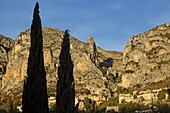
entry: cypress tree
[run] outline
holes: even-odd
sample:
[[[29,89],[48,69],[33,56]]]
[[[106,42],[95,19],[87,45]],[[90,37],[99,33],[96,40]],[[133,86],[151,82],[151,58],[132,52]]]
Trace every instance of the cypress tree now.
[[[65,33],[63,40],[61,52],[59,57],[59,61],[60,65],[58,69],[58,73],[57,90],[56,103],[57,107],[56,109],[56,113],[74,113],[75,95],[74,82],[73,71],[73,67],[74,67],[73,63],[71,59],[70,50],[70,43],[68,30],[66,30]]]
[[[49,112],[48,105],[47,86],[46,81],[46,74],[44,66],[43,51],[43,38],[42,33],[41,20],[39,14],[39,5],[37,2],[34,9],[33,19],[31,27],[31,44],[29,57],[28,61],[27,76],[24,81],[23,95],[22,104],[23,113],[47,113]]]

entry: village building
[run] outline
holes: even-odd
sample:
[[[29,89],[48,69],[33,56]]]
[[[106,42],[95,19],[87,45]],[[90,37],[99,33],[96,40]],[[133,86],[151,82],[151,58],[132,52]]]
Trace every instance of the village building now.
[[[129,94],[119,94],[119,103],[121,104],[124,99],[126,102],[130,102],[133,101],[134,97],[133,95]]]
[[[54,97],[50,96],[48,99],[48,104],[49,108],[56,103],[56,97]]]
[[[111,110],[114,110],[115,112],[119,112],[119,106],[107,106],[106,109],[105,113],[106,111],[106,113]]]
[[[158,96],[157,98],[158,93],[148,92],[144,93],[136,96],[138,97],[136,98],[143,98],[143,100],[144,104],[148,104],[153,102],[157,102],[158,100]]]

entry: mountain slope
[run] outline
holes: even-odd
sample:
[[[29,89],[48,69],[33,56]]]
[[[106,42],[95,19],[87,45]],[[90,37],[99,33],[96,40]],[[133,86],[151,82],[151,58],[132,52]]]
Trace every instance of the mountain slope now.
[[[125,67],[122,78],[122,86],[127,87],[134,86],[138,84],[145,84],[155,82],[159,82],[159,81],[167,79],[170,75],[170,27],[170,23],[166,23],[166,24],[158,26],[150,30],[138,35],[134,36],[131,37],[124,50],[123,59],[123,63]]]
[[[100,62],[102,62],[106,59],[111,58],[116,60],[110,64],[122,64],[120,61],[122,61],[122,55],[121,51],[119,54],[119,52],[114,55],[113,53],[106,51],[98,47],[94,48],[94,39],[90,36],[87,42],[88,43],[82,42],[71,36],[70,37],[70,50],[71,56],[74,66],[74,72],[73,70],[74,75],[76,90],[88,89],[93,94],[98,94],[106,90],[105,82],[105,78],[104,80],[103,75],[99,67]],[[26,74],[27,68],[28,59],[30,44],[30,30],[26,30],[25,32],[20,33],[15,42],[15,44],[12,50],[12,53],[7,66],[7,70],[3,77],[3,81],[2,82],[3,86],[3,90],[6,91],[20,87],[22,87],[23,81],[25,76],[27,76],[27,72]],[[44,63],[47,75],[47,84],[48,88],[56,88],[56,83],[58,78],[57,74],[59,63],[59,56],[61,49],[61,45],[64,33],[63,31],[53,28],[48,28],[44,27],[42,28],[43,36],[43,41]],[[116,72],[117,68],[113,69],[115,68],[109,67]],[[97,64],[94,63],[94,59],[95,61]],[[96,56],[97,57],[92,57],[92,56]],[[98,55],[93,55],[96,54]],[[119,62],[117,63],[118,60]]]
[[[6,66],[8,62],[10,54],[10,50],[12,46],[13,48],[14,42],[12,39],[5,37],[1,35],[0,36],[0,88],[2,85],[2,78],[3,74],[7,73],[6,72]]]

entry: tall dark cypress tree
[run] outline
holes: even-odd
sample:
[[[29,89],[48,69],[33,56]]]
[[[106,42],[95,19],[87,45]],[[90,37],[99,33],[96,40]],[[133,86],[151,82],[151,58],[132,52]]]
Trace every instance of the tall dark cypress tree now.
[[[28,61],[27,76],[24,82],[23,96],[22,105],[23,109],[23,113],[47,113],[49,112],[48,105],[47,86],[46,81],[46,74],[44,66],[43,51],[43,38],[42,33],[41,20],[39,14],[39,5],[40,4],[36,3],[34,11],[32,24],[31,27],[31,45],[29,57]]]
[[[62,46],[61,52],[59,58],[60,65],[58,69],[58,73],[57,90],[56,103],[57,105],[56,109],[56,113],[74,113],[75,95],[74,82],[73,71],[73,67],[74,67],[73,63],[71,59],[70,50],[70,43],[68,30],[66,30],[65,33],[63,41]]]

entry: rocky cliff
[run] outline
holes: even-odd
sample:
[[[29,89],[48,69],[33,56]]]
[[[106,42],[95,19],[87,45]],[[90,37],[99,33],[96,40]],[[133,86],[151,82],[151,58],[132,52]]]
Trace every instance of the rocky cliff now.
[[[170,23],[166,23],[166,24],[158,26],[150,30],[135,36],[132,36],[126,46],[123,53],[114,51],[106,51],[99,47],[97,47],[93,38],[89,37],[87,42],[82,42],[71,36],[70,37],[70,50],[71,56],[74,66],[73,75],[74,75],[76,91],[80,92],[88,89],[93,94],[102,94],[100,93],[107,90],[113,90],[117,85],[120,81],[123,87],[132,87],[138,84],[145,84],[159,81],[164,80],[170,77],[170,72],[169,68],[170,64]],[[26,72],[27,68],[28,59],[30,44],[30,29],[20,33],[15,42],[8,38],[1,36],[0,39],[0,51],[2,55],[0,57],[0,72],[2,79],[3,90],[7,91],[8,90],[17,88],[22,86],[23,82],[24,76],[27,76]],[[47,84],[48,88],[56,88],[56,82],[58,78],[57,74],[59,63],[59,56],[61,49],[61,43],[63,39],[64,33],[63,31],[54,28],[50,28],[42,27],[43,37],[43,43],[44,61],[45,69],[47,73]]]
[[[107,67],[107,70],[112,70],[116,73],[121,70],[122,72],[122,68],[119,68],[118,65],[122,65],[121,60],[122,62],[122,56],[123,56],[121,52],[112,52],[106,51],[98,47],[94,46],[95,44],[94,39],[90,36],[88,43],[82,42],[71,36],[70,37],[70,51],[71,57],[74,65],[73,76],[74,74],[75,86],[76,90],[79,91],[86,89],[90,90],[91,93],[99,94],[101,92],[105,89],[106,89],[105,82],[105,78],[98,64],[105,63],[102,67],[106,67],[107,61],[105,61],[106,59],[110,58],[114,61],[110,63],[111,67]],[[6,67],[6,72],[3,76],[3,87],[2,87],[4,91],[17,88],[22,86],[24,78],[24,76],[27,76],[26,72],[27,68],[28,59],[30,44],[30,30],[26,30],[25,32],[21,32],[17,38],[14,45],[9,61]],[[63,39],[64,33],[63,31],[53,28],[48,28],[44,27],[42,29],[43,37],[43,41],[44,63],[47,76],[47,84],[48,88],[56,88],[56,82],[58,78],[57,71],[58,71],[59,61],[59,57],[61,49],[61,43]],[[113,68],[112,64],[116,66]]]
[[[126,87],[138,85],[136,84],[145,84],[153,82],[157,82],[163,80],[164,80],[169,77],[170,77],[170,31],[170,23],[166,23],[166,24],[158,26],[150,30],[138,35],[134,36],[131,37],[124,50],[123,59],[124,69],[122,79],[122,86]]]
[[[9,60],[10,55],[10,51],[14,44],[14,41],[12,39],[5,37],[1,35],[0,36],[0,86],[2,86],[2,77],[6,72],[6,66]]]

